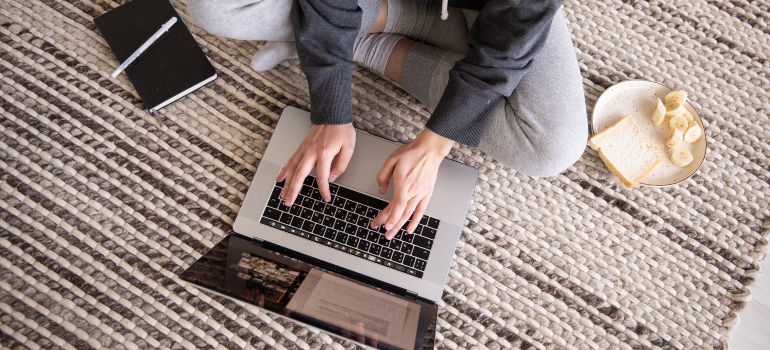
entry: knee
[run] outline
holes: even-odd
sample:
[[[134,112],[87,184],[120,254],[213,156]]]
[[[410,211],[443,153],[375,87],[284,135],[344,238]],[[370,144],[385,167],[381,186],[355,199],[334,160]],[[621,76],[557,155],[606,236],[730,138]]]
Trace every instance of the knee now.
[[[195,24],[210,33],[220,36],[229,37],[234,37],[232,32],[233,24],[228,22],[227,18],[231,18],[229,6],[215,0],[187,0],[187,9],[190,16]]]
[[[586,111],[577,112],[571,119],[578,122],[564,124],[546,129],[536,133],[528,133],[526,141],[507,149],[509,150],[495,159],[520,172],[535,177],[550,177],[558,175],[577,162],[584,152],[587,144],[588,131]]]

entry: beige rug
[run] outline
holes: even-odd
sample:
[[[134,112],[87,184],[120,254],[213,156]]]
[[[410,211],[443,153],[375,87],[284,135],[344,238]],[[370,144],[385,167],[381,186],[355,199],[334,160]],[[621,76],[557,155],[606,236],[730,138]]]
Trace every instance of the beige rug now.
[[[351,348],[355,345],[200,290],[177,279],[177,275],[228,233],[281,110],[288,105],[309,109],[305,81],[296,64],[286,64],[261,75],[250,70],[247,62],[261,44],[213,37],[191,24],[182,2],[174,2],[221,76],[215,82],[161,111],[158,121],[146,112],[126,77],[109,78],[116,61],[92,23],[93,17],[120,4],[109,1],[3,0],[0,4],[0,345],[8,348],[123,349],[166,348]],[[770,33],[767,5],[761,1],[687,1],[567,1],[564,9],[571,27],[590,107],[607,87],[625,79],[646,79],[685,89],[704,120],[710,148],[702,168],[694,177],[675,187],[626,189],[612,176],[592,149],[566,172],[554,178],[534,179],[505,168],[475,149],[456,145],[450,157],[480,169],[481,175],[440,306],[435,343],[439,348],[632,349],[723,349],[759,273],[758,262],[767,251],[770,187],[769,109]],[[420,131],[429,114],[403,92],[375,74],[359,68],[354,75],[355,126],[398,141],[408,141]]]

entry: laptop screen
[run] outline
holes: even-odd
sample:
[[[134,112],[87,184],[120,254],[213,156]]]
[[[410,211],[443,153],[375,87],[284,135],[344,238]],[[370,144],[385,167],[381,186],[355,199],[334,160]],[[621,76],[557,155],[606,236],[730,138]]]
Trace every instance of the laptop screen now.
[[[338,270],[301,260],[254,243],[248,238],[232,233],[218,244],[180,275],[182,279],[231,297],[244,301],[286,317],[379,349],[407,349],[432,347],[433,334],[426,339],[427,330],[435,320],[437,309],[434,305],[400,296],[380,288],[349,278]]]

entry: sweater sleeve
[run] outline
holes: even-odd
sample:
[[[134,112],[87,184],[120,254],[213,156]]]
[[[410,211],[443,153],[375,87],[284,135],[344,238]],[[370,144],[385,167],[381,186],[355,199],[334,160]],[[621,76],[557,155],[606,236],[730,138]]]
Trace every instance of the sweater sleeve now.
[[[561,0],[526,1],[522,0],[490,0],[481,10],[470,32],[469,39],[469,51],[465,58],[459,61],[449,73],[448,84],[426,127],[438,134],[458,142],[474,146],[478,145],[490,121],[492,109],[502,96],[511,96],[514,89],[529,69],[531,61],[543,46],[549,31],[552,18],[561,5]]]
[[[297,0],[292,8],[291,16],[301,68],[308,80],[311,108],[311,120],[313,124],[344,124],[352,122],[352,72],[355,66],[352,60],[353,45],[360,27],[362,12],[355,0]]]

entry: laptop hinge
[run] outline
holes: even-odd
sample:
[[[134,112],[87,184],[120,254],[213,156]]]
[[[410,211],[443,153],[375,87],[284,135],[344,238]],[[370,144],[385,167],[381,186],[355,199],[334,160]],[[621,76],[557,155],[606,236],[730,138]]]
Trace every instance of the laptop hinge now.
[[[418,294],[410,290],[406,290],[405,295],[405,297],[409,298],[413,300],[415,300],[418,298]]]

